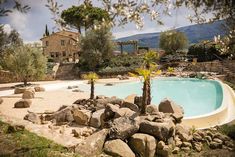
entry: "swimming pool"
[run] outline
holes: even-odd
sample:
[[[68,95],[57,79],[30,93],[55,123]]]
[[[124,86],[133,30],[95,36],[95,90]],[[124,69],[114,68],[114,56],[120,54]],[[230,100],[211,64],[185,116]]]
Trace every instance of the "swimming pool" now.
[[[152,99],[152,104],[158,105],[163,98],[168,98],[174,101],[183,107],[185,112],[185,117],[189,117],[203,115],[214,111],[220,107],[222,103],[223,99],[223,91],[221,86],[218,81],[210,80],[206,80],[186,78],[156,78],[158,79],[153,79],[151,85],[152,89],[151,93]],[[135,94],[140,95],[142,94],[142,82],[138,81],[133,82],[121,83],[116,83],[112,86],[105,86],[105,84],[95,84],[95,94],[97,95],[116,96],[120,98],[124,98],[131,94]],[[89,92],[90,86],[82,83],[79,87],[81,89]]]

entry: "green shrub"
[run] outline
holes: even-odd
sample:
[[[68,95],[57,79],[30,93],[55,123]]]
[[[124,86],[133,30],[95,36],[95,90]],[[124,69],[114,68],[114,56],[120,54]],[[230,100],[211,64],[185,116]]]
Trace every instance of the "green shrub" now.
[[[219,59],[215,56],[220,56],[220,52],[219,51],[216,47],[216,45],[212,42],[199,42],[201,43],[193,44],[191,45],[188,50],[188,55],[191,55],[196,57],[197,59],[198,57],[198,61],[209,61],[217,59]]]

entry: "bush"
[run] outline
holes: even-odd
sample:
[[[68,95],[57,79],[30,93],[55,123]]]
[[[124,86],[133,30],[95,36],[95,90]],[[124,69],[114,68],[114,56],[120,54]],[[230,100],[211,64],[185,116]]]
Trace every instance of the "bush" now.
[[[196,57],[197,59],[198,57],[198,61],[211,61],[217,59],[219,59],[215,56],[220,56],[220,53],[216,47],[216,45],[214,43],[210,42],[204,43],[206,42],[199,42],[201,43],[194,44],[190,46],[188,51],[188,55],[192,55]]]

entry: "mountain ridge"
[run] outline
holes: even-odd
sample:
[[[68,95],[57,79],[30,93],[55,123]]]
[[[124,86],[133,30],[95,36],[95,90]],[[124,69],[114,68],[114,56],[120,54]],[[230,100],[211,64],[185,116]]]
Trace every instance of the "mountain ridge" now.
[[[201,24],[197,24],[181,27],[174,29],[177,30],[177,31],[185,33],[189,41],[189,44],[201,42],[199,41],[203,40],[212,40],[214,37],[215,36],[219,35],[224,36],[226,32],[224,28],[223,30],[223,26],[225,23],[226,22],[222,20],[211,23]],[[129,36],[116,39],[116,41],[123,41],[134,40],[138,40],[139,44],[139,46],[146,46],[152,48],[159,48],[159,43],[160,33],[162,32],[154,32],[152,33],[145,33],[137,34]],[[130,46],[125,46],[123,50],[128,52],[130,51],[132,47]]]

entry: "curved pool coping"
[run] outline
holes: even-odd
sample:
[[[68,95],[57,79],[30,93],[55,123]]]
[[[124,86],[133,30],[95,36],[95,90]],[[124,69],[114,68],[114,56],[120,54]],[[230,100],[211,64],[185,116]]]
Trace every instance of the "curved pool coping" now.
[[[196,128],[200,129],[212,127],[217,125],[221,125],[229,122],[235,119],[235,92],[228,85],[217,79],[213,79],[216,81],[221,85],[223,93],[223,98],[221,106],[215,110],[209,113],[197,116],[187,117],[183,118],[182,123],[188,126],[193,126]],[[87,82],[83,80],[77,80],[75,81],[68,81],[42,85],[46,90],[47,91],[59,90],[59,89],[68,87],[69,86],[83,84]],[[137,81],[140,79],[132,78],[128,80],[124,80],[120,81],[115,79],[103,79],[98,81],[97,83],[125,83],[130,82]],[[0,91],[0,96],[5,96],[10,95],[14,93],[13,89],[10,90]]]
[[[209,113],[197,116],[187,117],[183,119],[183,123],[186,125],[201,129],[211,127],[218,125],[221,125],[229,122],[235,119],[235,113],[230,112],[235,110],[233,110],[235,107],[235,94],[233,90],[228,85],[217,79],[215,81],[219,82],[222,88],[223,94],[223,98],[221,106],[215,110]]]

